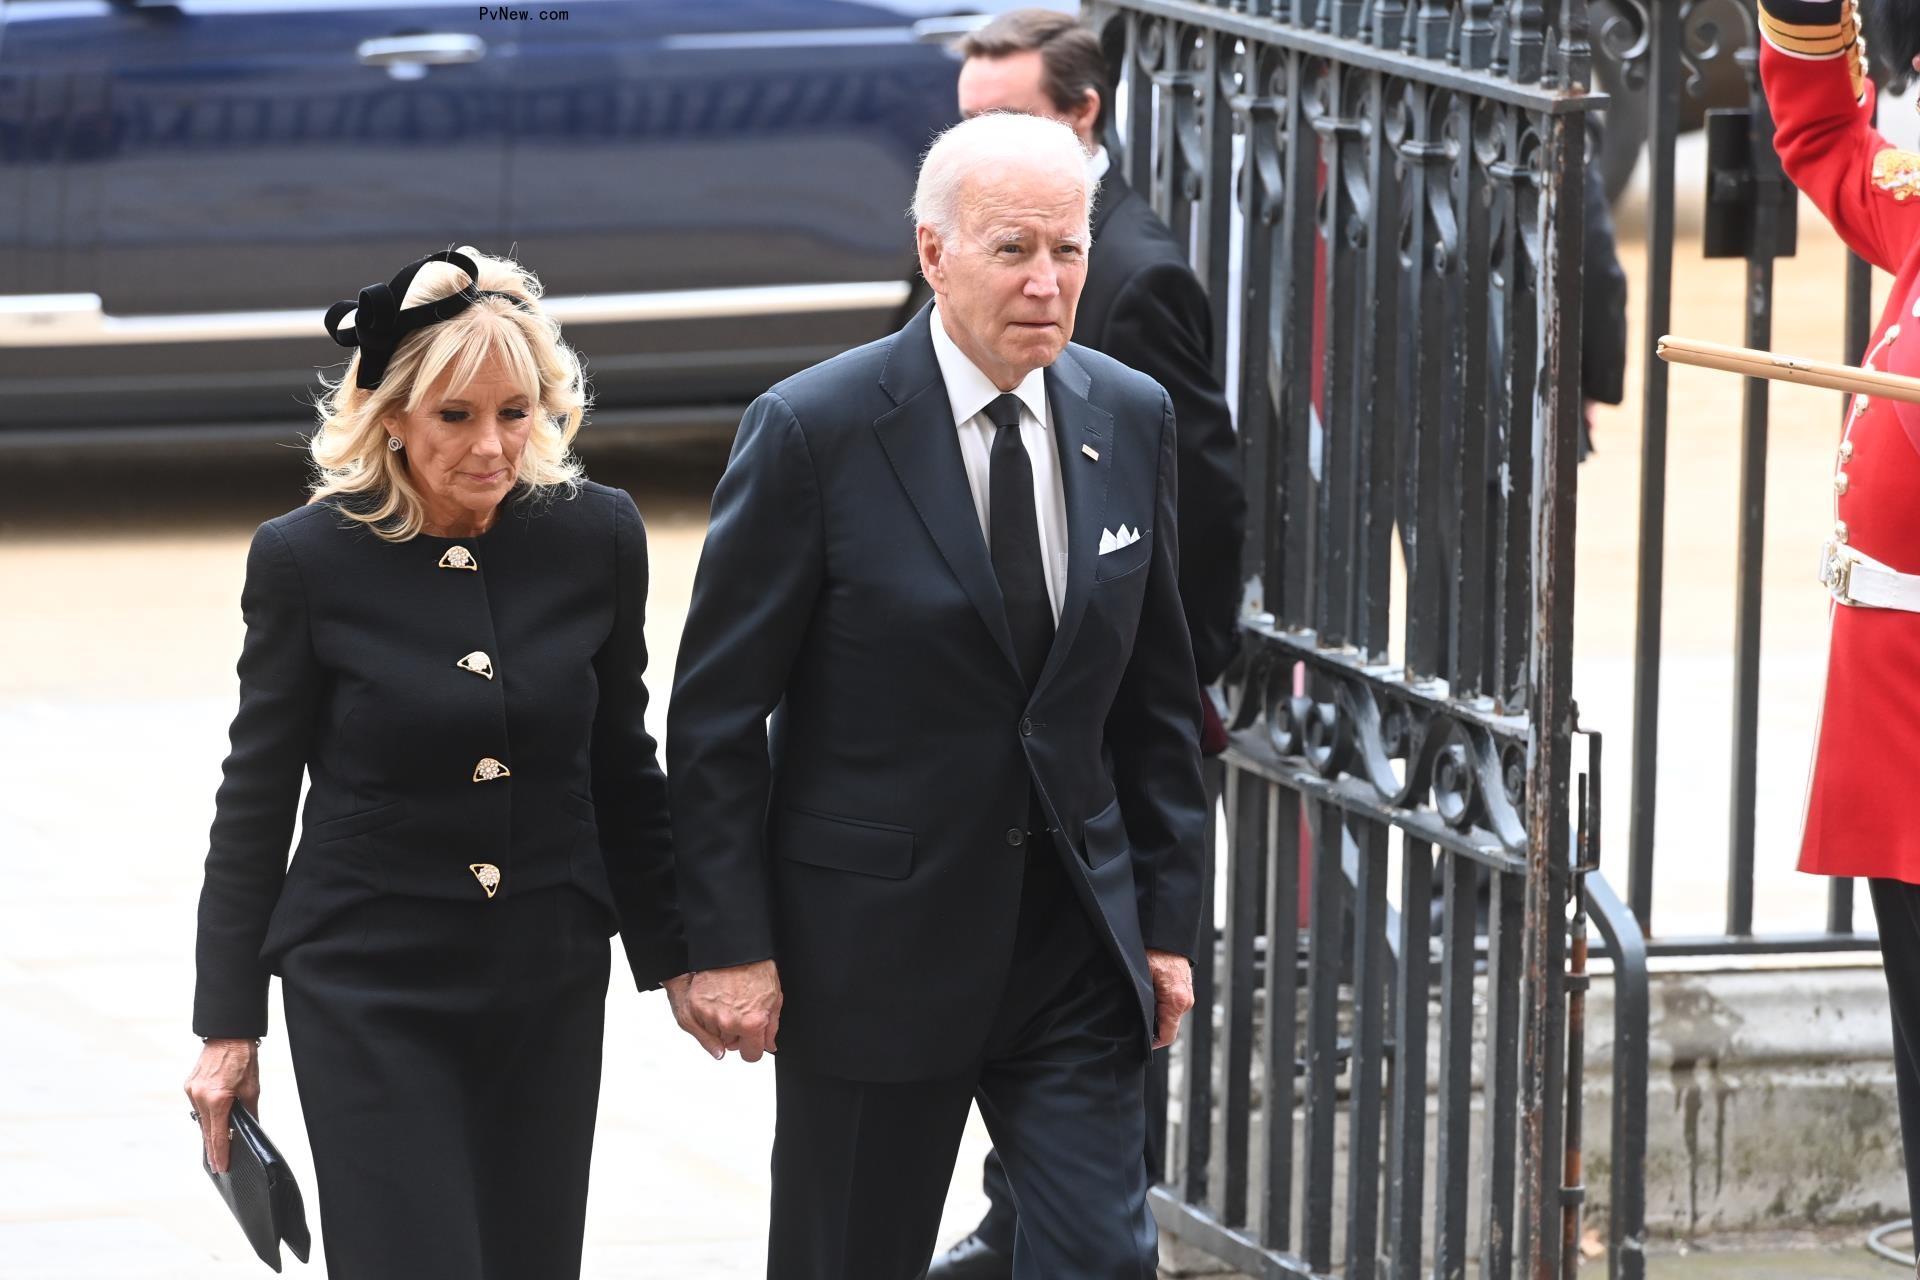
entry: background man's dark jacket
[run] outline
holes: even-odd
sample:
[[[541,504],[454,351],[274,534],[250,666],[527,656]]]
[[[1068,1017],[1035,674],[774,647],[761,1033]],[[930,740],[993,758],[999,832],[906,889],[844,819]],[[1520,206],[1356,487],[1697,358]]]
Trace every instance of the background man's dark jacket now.
[[[1147,201],[1111,169],[1100,182],[1092,228],[1094,243],[1076,318],[1074,340],[1150,376],[1166,390],[1173,404],[1178,438],[1180,547],[1179,587],[1200,680],[1211,685],[1236,650],[1235,629],[1242,593],[1239,569],[1246,505],[1241,485],[1238,444],[1227,402],[1212,366],[1213,341],[1209,303],[1180,246]]]

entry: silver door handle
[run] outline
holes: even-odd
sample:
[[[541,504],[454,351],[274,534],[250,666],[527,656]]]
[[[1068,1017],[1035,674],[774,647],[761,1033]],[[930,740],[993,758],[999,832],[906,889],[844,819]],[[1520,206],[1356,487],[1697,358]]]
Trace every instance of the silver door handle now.
[[[375,38],[360,42],[356,51],[358,59],[363,65],[390,68],[405,66],[456,65],[476,62],[487,56],[486,42],[478,36],[461,33],[433,33]]]
[[[974,32],[991,20],[991,14],[973,13],[923,19],[913,23],[910,29],[912,37],[916,42],[931,44],[948,44]]]

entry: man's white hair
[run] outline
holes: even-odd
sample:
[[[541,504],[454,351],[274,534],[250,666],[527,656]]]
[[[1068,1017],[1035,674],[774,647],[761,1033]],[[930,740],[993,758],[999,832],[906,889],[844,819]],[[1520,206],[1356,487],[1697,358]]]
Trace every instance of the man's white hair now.
[[[1087,169],[1088,156],[1071,128],[1047,117],[1004,111],[983,113],[941,132],[924,156],[919,172],[911,212],[915,225],[931,225],[943,242],[951,240],[958,228],[962,201],[968,177],[977,173],[991,173],[1013,163],[1053,170],[1079,184],[1084,191],[1089,220],[1092,212],[1094,191]]]

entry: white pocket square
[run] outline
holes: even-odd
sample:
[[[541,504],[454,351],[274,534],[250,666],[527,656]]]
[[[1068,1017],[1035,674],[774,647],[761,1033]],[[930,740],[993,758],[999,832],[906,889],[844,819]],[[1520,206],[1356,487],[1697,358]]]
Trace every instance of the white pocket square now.
[[[1140,531],[1122,524],[1117,531],[1103,529],[1098,551],[1099,555],[1105,555],[1132,545],[1141,539]]]

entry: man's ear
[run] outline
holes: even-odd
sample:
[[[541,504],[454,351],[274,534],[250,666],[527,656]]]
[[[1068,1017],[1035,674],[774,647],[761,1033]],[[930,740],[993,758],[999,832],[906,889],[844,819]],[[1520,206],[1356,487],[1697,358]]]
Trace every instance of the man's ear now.
[[[916,238],[921,274],[936,294],[945,294],[944,263],[943,259],[944,247],[935,229],[926,223],[916,226]]]
[[[1097,149],[1102,143],[1097,127],[1103,103],[1101,93],[1096,89],[1090,88],[1085,91],[1081,104],[1068,115],[1068,123],[1082,138],[1091,138],[1093,147]]]

